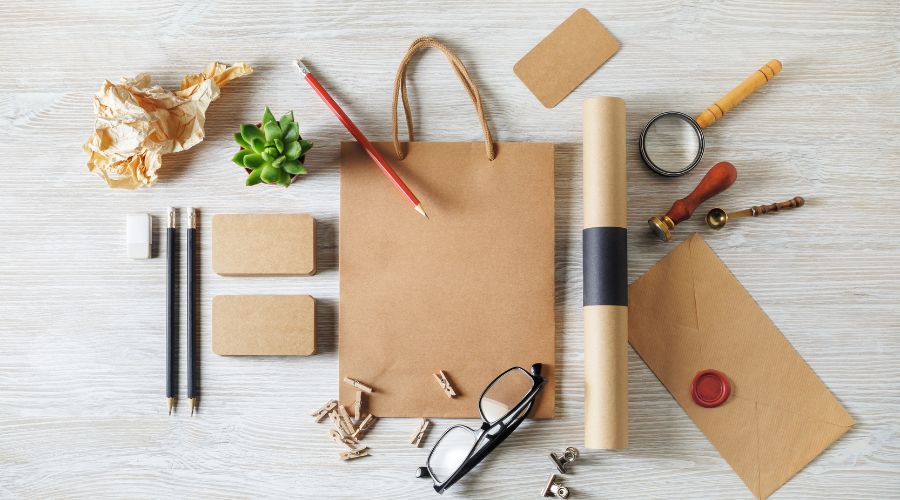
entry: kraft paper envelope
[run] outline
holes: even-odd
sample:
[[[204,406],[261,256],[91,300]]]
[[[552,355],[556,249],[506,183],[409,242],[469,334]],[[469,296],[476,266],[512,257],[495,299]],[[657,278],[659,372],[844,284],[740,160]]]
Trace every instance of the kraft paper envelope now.
[[[768,497],[854,425],[853,419],[704,241],[694,234],[629,287],[629,340],[634,348],[690,417],[758,498]],[[714,368],[727,375],[732,387],[731,397],[718,408],[705,408],[693,403],[689,386],[697,371]]]

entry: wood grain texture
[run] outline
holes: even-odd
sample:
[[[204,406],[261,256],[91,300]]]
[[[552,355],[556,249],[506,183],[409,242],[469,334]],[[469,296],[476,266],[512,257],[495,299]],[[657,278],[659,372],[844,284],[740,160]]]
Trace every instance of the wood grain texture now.
[[[900,211],[898,89],[900,6],[896,1],[725,1],[615,0],[587,6],[622,43],[622,50],[555,109],[545,109],[512,73],[513,63],[582,3],[342,1],[270,2],[50,2],[9,3],[0,35],[0,379],[0,498],[298,497],[435,498],[427,482],[412,477],[448,421],[437,421],[421,450],[407,445],[415,420],[379,420],[366,439],[373,456],[346,463],[338,459],[339,448],[309,414],[337,393],[338,213],[338,150],[348,134],[298,76],[289,61],[301,55],[372,140],[389,139],[391,81],[410,40],[425,33],[436,36],[458,52],[479,85],[497,141],[557,141],[557,250],[558,420],[528,423],[446,496],[472,498],[536,498],[552,467],[546,453],[582,443],[581,174],[581,104],[590,95],[621,95],[628,107],[629,279],[635,279],[693,231],[699,231],[859,423],[776,494],[776,498],[900,498],[900,231],[890,218]],[[91,98],[103,81],[150,71],[157,83],[172,85],[212,60],[249,62],[257,72],[228,86],[209,110],[205,142],[188,151],[166,157],[159,185],[138,192],[114,191],[86,171],[81,146],[93,124]],[[624,452],[584,452],[565,480],[576,498],[750,498],[749,492],[633,351],[630,355],[630,448]],[[157,256],[165,206],[200,208],[201,413],[190,419],[183,403],[175,416],[166,417],[163,390],[164,358],[165,260],[130,261],[125,256],[125,213],[153,213]],[[209,263],[211,215],[236,211],[312,213],[318,220],[319,273],[308,278],[224,278],[212,274]],[[318,354],[307,358],[225,358],[210,353],[210,305],[213,295],[224,294],[310,294],[317,298]],[[672,109],[696,114],[771,57],[784,62],[784,71],[707,131],[707,152],[696,173],[675,180],[655,176],[641,164],[636,148],[639,129],[655,113]],[[304,134],[317,143],[309,157],[310,175],[291,188],[243,187],[243,173],[229,162],[238,123],[255,122],[266,104],[278,114],[293,108]],[[733,162],[740,172],[734,187],[703,206],[734,210],[802,194],[805,208],[737,222],[715,233],[697,216],[679,225],[668,245],[656,240],[646,229],[646,218],[663,212],[715,162]],[[440,53],[418,57],[409,84],[419,139],[479,141],[480,133],[469,102]]]

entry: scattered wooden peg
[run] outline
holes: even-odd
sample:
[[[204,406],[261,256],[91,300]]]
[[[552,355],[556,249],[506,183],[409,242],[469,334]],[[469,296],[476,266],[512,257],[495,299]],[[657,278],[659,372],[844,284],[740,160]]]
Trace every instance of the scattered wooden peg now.
[[[363,447],[363,448],[351,450],[346,452],[342,452],[340,455],[340,459],[345,461],[354,459],[359,458],[364,456],[368,456],[368,447]]]
[[[457,395],[445,373],[441,369],[438,373],[433,374],[438,383],[440,387],[445,393],[448,397],[452,399]]]
[[[354,432],[352,430],[348,430],[345,423],[341,417],[337,410],[333,410],[328,414],[335,428],[345,435],[350,435]]]
[[[337,405],[337,400],[331,400],[326,403],[322,407],[311,414],[314,418],[317,423],[322,421]]]
[[[345,435],[352,435],[356,430],[350,417],[346,409],[343,405],[338,405],[337,410],[341,421],[343,425],[341,430],[343,431]]]
[[[430,423],[427,419],[423,418],[419,420],[419,425],[417,429],[410,442],[411,445],[417,448],[421,447],[421,444],[424,438],[427,429]]]
[[[353,405],[354,420],[359,421],[361,420],[362,412],[362,396],[363,392],[357,389],[356,394],[355,401]]]
[[[343,427],[342,422],[339,415],[336,410],[329,411],[328,415],[332,422],[335,428],[340,429],[344,428]]]
[[[361,439],[366,432],[372,427],[377,419],[374,415],[369,414],[360,422],[355,432],[350,436],[357,440]]]
[[[329,429],[329,435],[336,443],[345,445],[351,450],[355,450],[357,442],[349,436],[345,436],[339,431],[335,429]]]
[[[357,439],[352,435],[345,434],[340,428],[334,428],[329,431],[329,435],[331,435],[331,431],[333,431],[339,435],[342,439],[346,439],[354,443],[359,443],[359,440]]]
[[[357,380],[347,377],[343,379],[344,382],[361,391],[368,393],[373,393],[374,389],[368,386]]]

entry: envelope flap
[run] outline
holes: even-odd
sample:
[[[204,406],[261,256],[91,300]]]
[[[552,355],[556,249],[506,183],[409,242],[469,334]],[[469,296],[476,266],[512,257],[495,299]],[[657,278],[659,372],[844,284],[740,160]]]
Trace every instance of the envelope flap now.
[[[689,247],[694,288],[696,293],[698,324],[704,339],[702,348],[704,367],[718,369],[726,373],[735,384],[735,393],[743,397],[838,425],[850,426],[855,422],[746,290],[706,243],[696,233],[684,243]]]
[[[765,498],[769,496],[850,428],[831,424],[816,418],[789,412],[777,407],[734,396],[725,405],[715,408],[704,408],[694,405],[686,391],[675,398],[756,497]]]
[[[702,369],[702,360],[696,354],[701,351],[702,341],[697,321],[696,304],[689,251],[673,251],[665,257],[654,267],[629,287],[629,304],[642,304],[641,314],[629,314],[629,342],[660,380],[667,386],[686,387],[697,370]],[[677,292],[671,289],[677,286]]]

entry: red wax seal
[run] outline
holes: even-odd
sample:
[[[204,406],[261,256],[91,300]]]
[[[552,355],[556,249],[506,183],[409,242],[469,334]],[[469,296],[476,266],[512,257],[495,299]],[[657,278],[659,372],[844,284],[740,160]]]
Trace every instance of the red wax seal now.
[[[731,391],[731,387],[727,377],[724,373],[711,369],[698,371],[691,383],[691,394],[694,401],[697,405],[708,408],[718,407],[722,404],[729,398]]]

